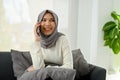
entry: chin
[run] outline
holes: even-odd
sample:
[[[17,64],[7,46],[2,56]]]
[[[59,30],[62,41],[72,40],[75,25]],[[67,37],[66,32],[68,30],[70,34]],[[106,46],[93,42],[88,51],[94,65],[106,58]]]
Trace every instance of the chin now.
[[[44,35],[48,36],[52,35],[47,33]]]
[[[46,35],[47,36],[48,36],[52,34],[53,33],[49,32],[44,34]]]

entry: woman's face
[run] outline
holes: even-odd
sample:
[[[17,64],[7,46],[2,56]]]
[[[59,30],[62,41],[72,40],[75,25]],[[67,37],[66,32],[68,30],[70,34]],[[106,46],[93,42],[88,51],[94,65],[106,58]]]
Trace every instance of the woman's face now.
[[[55,20],[51,13],[46,13],[43,17],[43,18],[40,24],[41,31],[44,35],[48,36],[52,34],[55,29],[56,23],[55,25]]]

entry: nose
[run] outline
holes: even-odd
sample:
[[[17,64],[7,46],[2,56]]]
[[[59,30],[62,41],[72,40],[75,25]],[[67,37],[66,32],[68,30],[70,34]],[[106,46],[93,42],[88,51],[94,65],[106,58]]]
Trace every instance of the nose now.
[[[50,25],[50,21],[48,19],[45,24],[48,25]]]

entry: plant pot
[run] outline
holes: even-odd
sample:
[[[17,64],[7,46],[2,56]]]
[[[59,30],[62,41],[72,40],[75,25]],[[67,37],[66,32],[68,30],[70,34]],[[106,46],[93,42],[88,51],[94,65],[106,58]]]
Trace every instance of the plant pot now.
[[[113,67],[116,73],[119,73],[120,71],[120,53],[113,55]]]

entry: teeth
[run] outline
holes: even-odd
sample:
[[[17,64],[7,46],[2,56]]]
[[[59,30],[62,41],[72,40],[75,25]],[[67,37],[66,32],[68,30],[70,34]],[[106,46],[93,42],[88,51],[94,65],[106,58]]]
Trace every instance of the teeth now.
[[[52,30],[50,29],[44,29],[47,31]]]
[[[45,30],[49,30],[51,29],[47,29]]]
[[[44,28],[44,30],[51,30],[51,28]]]

